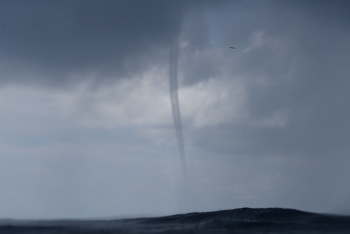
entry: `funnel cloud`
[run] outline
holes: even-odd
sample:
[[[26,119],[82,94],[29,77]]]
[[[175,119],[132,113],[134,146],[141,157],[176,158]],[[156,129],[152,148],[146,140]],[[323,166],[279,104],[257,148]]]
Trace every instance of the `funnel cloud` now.
[[[186,157],[185,158],[184,144],[182,126],[180,107],[178,97],[178,82],[177,71],[178,63],[179,43],[179,39],[175,36],[172,43],[170,54],[169,74],[170,94],[172,109],[173,118],[179,150],[182,166],[183,171],[185,175],[187,174]]]

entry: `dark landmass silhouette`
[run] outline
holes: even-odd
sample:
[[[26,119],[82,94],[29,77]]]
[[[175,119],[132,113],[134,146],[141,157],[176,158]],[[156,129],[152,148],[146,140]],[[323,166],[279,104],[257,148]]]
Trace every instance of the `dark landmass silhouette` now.
[[[3,220],[0,224],[0,233],[11,233],[16,234],[39,233],[37,234],[49,233],[62,234],[85,233],[116,233],[125,234],[138,233],[142,234],[151,233],[157,233],[161,234],[168,233],[172,234],[179,233],[194,233],[198,234],[211,233],[234,233],[241,234],[246,233],[250,234],[271,233],[298,233],[305,234],[310,233],[326,234],[324,233],[341,234],[350,233],[350,216],[314,213],[301,211],[292,209],[272,208],[261,208],[257,209],[247,208],[227,210],[220,211],[182,214],[169,216],[148,218],[140,218],[109,220],[63,220],[29,221]]]

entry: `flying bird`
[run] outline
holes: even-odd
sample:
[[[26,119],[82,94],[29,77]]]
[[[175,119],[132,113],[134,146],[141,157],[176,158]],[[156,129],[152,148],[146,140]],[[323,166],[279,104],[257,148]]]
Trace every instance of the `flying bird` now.
[[[235,47],[231,47],[229,48],[235,49]]]

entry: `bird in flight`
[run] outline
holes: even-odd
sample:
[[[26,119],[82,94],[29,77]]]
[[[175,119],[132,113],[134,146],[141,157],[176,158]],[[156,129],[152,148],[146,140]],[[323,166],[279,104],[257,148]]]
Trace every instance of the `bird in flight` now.
[[[234,49],[236,48],[231,46],[230,48]]]

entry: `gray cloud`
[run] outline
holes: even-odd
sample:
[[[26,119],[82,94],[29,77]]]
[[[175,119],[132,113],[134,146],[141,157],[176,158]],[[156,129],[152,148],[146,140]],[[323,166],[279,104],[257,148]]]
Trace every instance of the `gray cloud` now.
[[[156,60],[160,50],[169,48],[171,38],[178,32],[184,5],[182,1],[171,2],[157,1],[106,1],[99,2],[95,1],[61,1],[57,2],[37,1],[33,2],[23,1],[3,1],[0,16],[1,27],[0,36],[2,41],[1,52],[1,61],[11,65],[1,73],[2,82],[7,82],[11,80],[22,79],[11,75],[19,70],[23,72],[34,73],[31,75],[45,77],[39,82],[48,83],[65,83],[72,73],[85,75],[91,73],[95,73],[101,77],[105,77],[136,72],[141,68]]]
[[[350,70],[349,65],[350,53],[350,27],[350,18],[344,9],[349,9],[349,4],[322,2],[307,3],[296,2],[291,5],[280,3],[263,4],[262,8],[256,9],[248,4],[239,8],[243,12],[232,17],[228,12],[225,18],[226,23],[220,21],[220,28],[227,26],[228,33],[222,32],[223,41],[237,40],[236,48],[244,47],[250,36],[256,32],[263,32],[262,38],[271,42],[262,45],[244,54],[232,64],[232,74],[240,74],[247,86],[247,98],[246,107],[252,122],[271,116],[276,112],[285,110],[287,114],[287,124],[283,126],[259,126],[252,124],[233,123],[199,129],[196,135],[195,145],[216,151],[232,154],[245,154],[268,155],[273,154],[316,157],[320,155],[342,155],[350,150],[348,143],[350,136],[347,122],[350,117],[348,102],[350,95],[348,91]],[[251,17],[246,17],[245,10],[251,12]]]
[[[42,217],[59,217],[77,209],[73,215],[90,214],[102,215],[129,210],[129,214],[140,212],[174,213],[177,205],[170,202],[176,197],[176,182],[181,171],[173,140],[174,132],[169,132],[171,119],[167,84],[170,47],[175,35],[180,34],[179,73],[180,106],[184,119],[184,139],[189,165],[189,175],[193,175],[193,185],[198,189],[198,210],[234,208],[244,206],[280,206],[323,211],[337,204],[345,204],[343,199],[348,196],[348,159],[350,131],[349,124],[350,29],[349,4],[343,1],[206,1],[64,1],[2,1],[0,11],[0,76],[3,134],[0,140],[5,153],[3,167],[6,189],[1,199],[6,206],[5,212],[17,209],[19,214],[41,208],[48,209],[41,212]],[[84,83],[71,88],[71,83],[92,77],[97,84],[132,78],[93,90]],[[51,87],[27,86],[23,84],[47,85]],[[148,68],[155,65],[161,67],[153,70]],[[17,182],[20,189],[12,191]],[[63,85],[68,89],[55,90]],[[9,83],[21,84],[3,87]],[[71,159],[71,155],[84,157]]]

